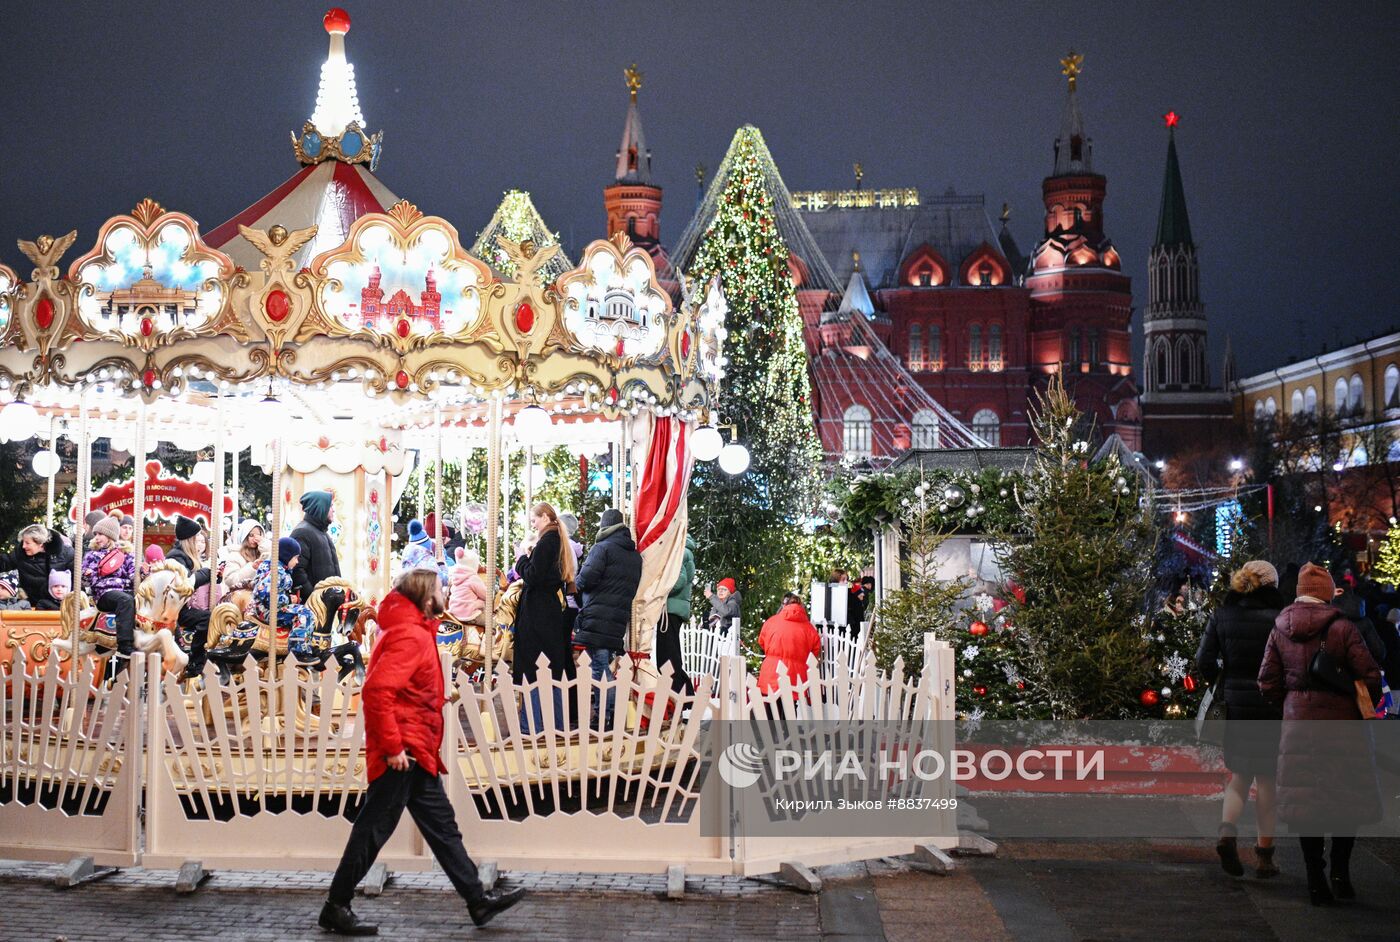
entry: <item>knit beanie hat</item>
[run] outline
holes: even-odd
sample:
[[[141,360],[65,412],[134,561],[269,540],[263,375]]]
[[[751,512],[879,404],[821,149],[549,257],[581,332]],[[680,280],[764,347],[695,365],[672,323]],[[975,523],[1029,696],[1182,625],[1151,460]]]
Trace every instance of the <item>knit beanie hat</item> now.
[[[1335,585],[1328,569],[1310,562],[1303,566],[1299,573],[1297,585],[1297,593],[1299,597],[1306,596],[1330,603],[1335,594]]]
[[[300,555],[301,549],[299,542],[295,539],[291,537],[283,537],[278,540],[277,546],[278,548],[278,558],[281,565],[285,566],[289,563],[291,559]]]
[[[717,588],[723,588],[728,590],[731,594],[737,591],[736,583],[733,578],[724,578],[717,583]]]
[[[155,564],[164,561],[165,555],[162,547],[157,544],[151,544],[145,548],[145,557],[148,563]]]
[[[423,524],[417,519],[410,520],[408,529],[409,535],[409,542],[426,546],[430,544],[430,540],[424,529]]]
[[[609,508],[601,514],[599,525],[600,530],[615,526],[623,523],[623,516],[620,510],[613,508]]]
[[[558,518],[564,525],[567,534],[570,539],[574,539],[577,534],[579,523],[577,516],[570,512],[562,512],[558,514]]]
[[[201,528],[198,522],[182,515],[178,515],[176,519],[175,530],[175,537],[177,541],[182,541],[193,538],[201,532]]]
[[[124,515],[121,519],[121,526],[135,527],[135,520],[133,516],[129,515]]]
[[[1231,588],[1241,594],[1247,594],[1266,586],[1278,587],[1279,579],[1276,568],[1268,562],[1263,560],[1250,560],[1231,576]]]
[[[59,570],[51,570],[48,577],[47,584],[51,590],[55,586],[71,587],[72,581],[72,573],[67,571]]]
[[[86,527],[90,530],[99,522],[106,519],[107,515],[101,511],[91,511],[85,516],[84,521]]]
[[[118,540],[120,533],[119,524],[115,518],[105,516],[92,526],[94,535],[102,535],[113,541]]]

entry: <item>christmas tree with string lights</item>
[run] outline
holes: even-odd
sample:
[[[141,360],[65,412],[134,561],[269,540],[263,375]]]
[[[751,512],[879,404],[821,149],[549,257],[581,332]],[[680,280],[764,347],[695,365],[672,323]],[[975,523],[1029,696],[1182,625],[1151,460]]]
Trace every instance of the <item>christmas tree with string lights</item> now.
[[[1379,549],[1375,572],[1379,580],[1392,586],[1400,586],[1400,526],[1392,525]]]
[[[752,460],[746,473],[731,477],[711,462],[697,463],[690,493],[690,531],[697,544],[697,567],[705,584],[732,576],[742,590],[745,637],[750,638],[765,617],[775,612],[784,593],[798,589],[799,570],[810,538],[805,531],[819,494],[821,452],[813,422],[808,361],[788,249],[777,228],[774,189],[782,186],[759,131],[748,125],[737,132],[714,184],[721,188],[714,213],[690,265],[689,277],[701,285],[718,273],[728,308],[724,354],[727,360],[716,422],[736,425],[738,440],[746,444]]]

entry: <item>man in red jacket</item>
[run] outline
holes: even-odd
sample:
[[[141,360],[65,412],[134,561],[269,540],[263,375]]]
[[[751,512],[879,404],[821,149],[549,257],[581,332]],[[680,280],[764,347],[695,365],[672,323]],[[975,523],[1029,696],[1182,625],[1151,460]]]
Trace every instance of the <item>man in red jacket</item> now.
[[[437,572],[418,568],[404,574],[378,608],[380,634],[362,690],[365,742],[369,787],[319,918],[320,928],[345,935],[376,935],[379,927],[360,921],[349,907],[356,887],[396,828],[405,807],[459,894],[467,901],[470,916],[478,928],[522,900],[525,889],[487,894],[465,849],[451,804],[438,777],[446,770],[440,755],[443,730],[444,682],[436,644],[436,624],[444,609]]]

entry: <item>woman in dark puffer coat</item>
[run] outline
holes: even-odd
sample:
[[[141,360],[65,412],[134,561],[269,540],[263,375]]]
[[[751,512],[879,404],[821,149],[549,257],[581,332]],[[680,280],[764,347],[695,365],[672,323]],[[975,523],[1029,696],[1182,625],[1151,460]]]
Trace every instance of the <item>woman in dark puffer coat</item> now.
[[[1308,563],[1299,573],[1297,601],[1282,611],[1269,638],[1258,680],[1265,701],[1283,703],[1283,724],[1278,772],[1279,816],[1299,837],[1307,869],[1309,893],[1313,905],[1355,897],[1348,870],[1357,827],[1382,817],[1370,729],[1363,723],[1354,695],[1334,691],[1310,676],[1310,664],[1323,646],[1351,677],[1363,681],[1374,699],[1380,695],[1380,673],[1357,628],[1330,604],[1336,590],[1327,569]],[[1323,853],[1325,834],[1332,834],[1330,890]]]
[[[1217,850],[1224,870],[1233,877],[1244,875],[1237,847],[1238,824],[1252,784],[1257,784],[1258,841],[1254,848],[1259,878],[1277,876],[1273,842],[1276,820],[1275,780],[1279,743],[1280,704],[1265,702],[1259,690],[1257,677],[1276,618],[1285,604],[1278,590],[1278,571],[1265,560],[1249,561],[1231,576],[1231,590],[1206,626],[1196,657],[1198,668],[1208,684],[1219,680],[1226,711],[1224,749],[1225,763],[1231,774],[1224,799]]]

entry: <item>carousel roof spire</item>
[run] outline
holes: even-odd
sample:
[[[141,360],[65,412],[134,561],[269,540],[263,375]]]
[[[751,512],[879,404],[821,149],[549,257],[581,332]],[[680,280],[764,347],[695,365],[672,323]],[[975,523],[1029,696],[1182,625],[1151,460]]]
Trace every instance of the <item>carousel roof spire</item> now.
[[[322,68],[314,111],[304,126],[300,138],[293,134],[293,141],[298,159],[304,164],[315,164],[327,159],[334,159],[349,163],[369,162],[372,169],[378,164],[381,134],[367,135],[364,130],[364,118],[359,105],[353,66],[345,55],[345,37],[351,26],[350,16],[344,9],[337,7],[327,10],[322,23],[329,36],[329,51]]]

